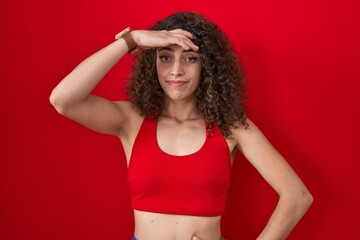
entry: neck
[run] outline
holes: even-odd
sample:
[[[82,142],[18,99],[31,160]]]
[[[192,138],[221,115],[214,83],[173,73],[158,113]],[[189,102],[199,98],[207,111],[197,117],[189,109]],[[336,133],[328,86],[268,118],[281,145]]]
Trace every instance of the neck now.
[[[162,113],[163,118],[164,117],[168,117],[173,118],[178,121],[193,120],[201,117],[197,109],[195,101],[176,101],[168,100]]]

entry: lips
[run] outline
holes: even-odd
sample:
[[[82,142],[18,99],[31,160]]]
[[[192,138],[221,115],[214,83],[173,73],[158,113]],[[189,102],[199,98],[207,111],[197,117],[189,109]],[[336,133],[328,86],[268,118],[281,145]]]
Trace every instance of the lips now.
[[[185,86],[188,82],[189,81],[181,80],[166,80],[165,82],[169,85],[173,87],[180,87]]]

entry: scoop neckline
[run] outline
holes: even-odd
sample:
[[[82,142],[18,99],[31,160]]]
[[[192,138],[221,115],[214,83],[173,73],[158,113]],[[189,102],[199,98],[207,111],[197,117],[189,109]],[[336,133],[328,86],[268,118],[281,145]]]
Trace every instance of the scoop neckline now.
[[[203,135],[205,136],[203,142],[200,147],[200,148],[193,152],[188,154],[182,155],[176,155],[165,152],[160,146],[158,140],[157,134],[158,126],[158,121],[159,123],[158,119],[155,124],[155,140],[157,148],[161,151],[160,152],[168,156],[179,158],[190,157],[199,153],[203,150],[207,142],[207,123],[205,119],[203,119],[204,126],[203,131],[204,129]]]

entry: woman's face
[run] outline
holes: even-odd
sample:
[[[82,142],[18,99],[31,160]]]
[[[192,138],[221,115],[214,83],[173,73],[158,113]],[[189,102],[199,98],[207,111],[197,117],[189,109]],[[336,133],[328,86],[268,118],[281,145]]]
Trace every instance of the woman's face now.
[[[185,50],[181,47],[177,45],[170,45],[169,47],[159,48],[157,50],[157,61],[156,59],[157,72],[160,84],[169,100],[179,101],[184,100],[195,100],[195,93],[200,81],[201,75],[201,65],[200,54],[191,50]]]

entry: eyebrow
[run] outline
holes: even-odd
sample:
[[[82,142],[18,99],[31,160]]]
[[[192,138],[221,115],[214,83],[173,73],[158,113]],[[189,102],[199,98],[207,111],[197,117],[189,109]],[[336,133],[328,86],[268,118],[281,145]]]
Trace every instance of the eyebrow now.
[[[167,47],[161,47],[157,49],[158,51],[165,50],[171,51],[174,52],[174,49]],[[181,51],[183,52],[196,52],[194,50],[190,49],[186,50]]]

